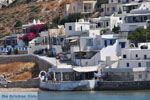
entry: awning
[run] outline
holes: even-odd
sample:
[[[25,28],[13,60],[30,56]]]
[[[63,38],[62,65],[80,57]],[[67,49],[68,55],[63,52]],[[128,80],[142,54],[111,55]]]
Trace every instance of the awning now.
[[[73,68],[74,71],[79,72],[91,72],[98,71],[98,66],[91,66],[87,67],[77,67]]]
[[[69,42],[76,42],[78,40],[72,40]]]
[[[70,36],[72,37],[67,37],[66,40],[77,39],[79,39],[79,36]]]

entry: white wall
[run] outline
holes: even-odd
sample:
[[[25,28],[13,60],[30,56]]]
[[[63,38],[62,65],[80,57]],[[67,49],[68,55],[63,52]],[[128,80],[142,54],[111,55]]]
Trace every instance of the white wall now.
[[[82,32],[87,31],[91,28],[90,27],[89,22],[75,22],[73,23],[65,23],[65,28],[66,36],[69,36],[80,35]],[[73,27],[72,28],[72,30],[69,30],[69,26]],[[82,31],[81,29],[82,26]]]
[[[148,49],[123,49],[121,52],[121,56],[123,57],[123,55],[127,55],[127,58],[123,58],[125,59],[131,60],[144,59],[144,55],[147,55],[147,59],[150,59],[150,50]],[[138,57],[135,56],[138,55]]]
[[[134,72],[134,81],[150,81],[150,72],[144,71],[144,72]],[[141,74],[142,77],[140,79],[139,74]],[[147,75],[146,75],[147,74]],[[147,76],[147,77],[146,77]]]

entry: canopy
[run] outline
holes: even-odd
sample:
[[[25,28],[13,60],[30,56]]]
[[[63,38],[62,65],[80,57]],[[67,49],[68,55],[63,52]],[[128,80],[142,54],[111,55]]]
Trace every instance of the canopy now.
[[[98,66],[91,66],[87,67],[77,67],[73,68],[74,71],[79,72],[91,72],[98,71]]]

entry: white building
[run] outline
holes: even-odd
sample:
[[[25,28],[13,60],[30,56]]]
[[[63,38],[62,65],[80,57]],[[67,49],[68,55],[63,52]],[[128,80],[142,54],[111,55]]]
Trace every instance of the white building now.
[[[134,9],[138,8],[141,4],[142,3],[146,1],[146,2],[150,0],[109,0],[108,4],[103,4],[101,5],[101,9],[102,13],[101,11],[101,16],[110,16],[115,13],[118,14],[124,14],[128,13],[133,9]]]
[[[115,27],[113,26],[120,26],[121,23],[122,25],[122,21],[119,17],[111,16],[107,16],[103,17],[95,18],[90,19],[91,23],[93,23],[97,25],[95,26],[101,30],[106,30],[113,31],[111,30]]]
[[[92,37],[94,38],[90,37],[81,37],[80,40],[80,44],[79,41],[76,45],[72,46],[71,45],[71,49],[72,61],[76,63],[77,65],[86,66],[98,65],[100,61],[106,61],[107,56],[109,56],[113,58],[114,59],[118,59],[118,56],[121,56],[121,54],[120,50],[124,48],[127,48],[128,46],[128,41],[125,39],[119,39],[112,36],[114,35],[101,35],[103,36]]]
[[[121,26],[121,31],[134,31],[135,29],[140,27],[145,28],[149,22],[150,16],[150,6],[149,8],[150,2],[143,2],[138,9],[134,9],[130,11],[130,13],[125,16],[124,22]]]
[[[116,67],[114,69],[112,66],[113,64],[108,66],[108,67],[104,69],[104,73],[105,72],[108,74],[109,80],[118,81],[149,81],[150,79],[150,46],[149,42],[147,46],[147,43],[143,43],[138,45],[140,46],[138,48],[132,47],[134,48],[123,49],[121,53],[122,59],[118,60],[120,61],[114,62],[116,63]],[[142,47],[144,46],[145,48]],[[148,49],[147,47],[148,45]]]
[[[65,11],[64,15],[66,16],[70,14],[78,13],[82,13],[81,14],[86,16],[84,17],[87,17],[95,11],[95,7],[97,0],[84,0],[82,1],[77,1],[73,2],[70,4],[66,4],[65,7]]]
[[[82,21],[84,22],[77,22],[69,23],[65,23],[65,29],[66,37],[75,36],[84,36],[95,37],[96,35],[100,35],[100,30],[98,29],[96,29],[96,25],[90,24],[90,22],[86,22]]]
[[[0,0],[0,9],[3,5],[7,5],[6,6],[14,2],[16,0]]]

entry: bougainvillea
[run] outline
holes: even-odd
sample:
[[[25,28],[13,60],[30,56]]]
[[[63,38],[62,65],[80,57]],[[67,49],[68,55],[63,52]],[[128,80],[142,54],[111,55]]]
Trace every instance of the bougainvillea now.
[[[45,24],[40,24],[36,25],[33,25],[29,27],[26,28],[29,29],[31,33],[32,32],[35,34],[45,30]]]
[[[28,44],[28,42],[32,40],[36,37],[40,37],[40,33],[39,35],[40,32],[45,30],[46,28],[45,24],[40,24],[36,25],[33,25],[29,27],[27,27],[25,28],[30,30],[30,32],[26,34],[21,37],[19,37],[19,39],[24,41],[24,42]]]

